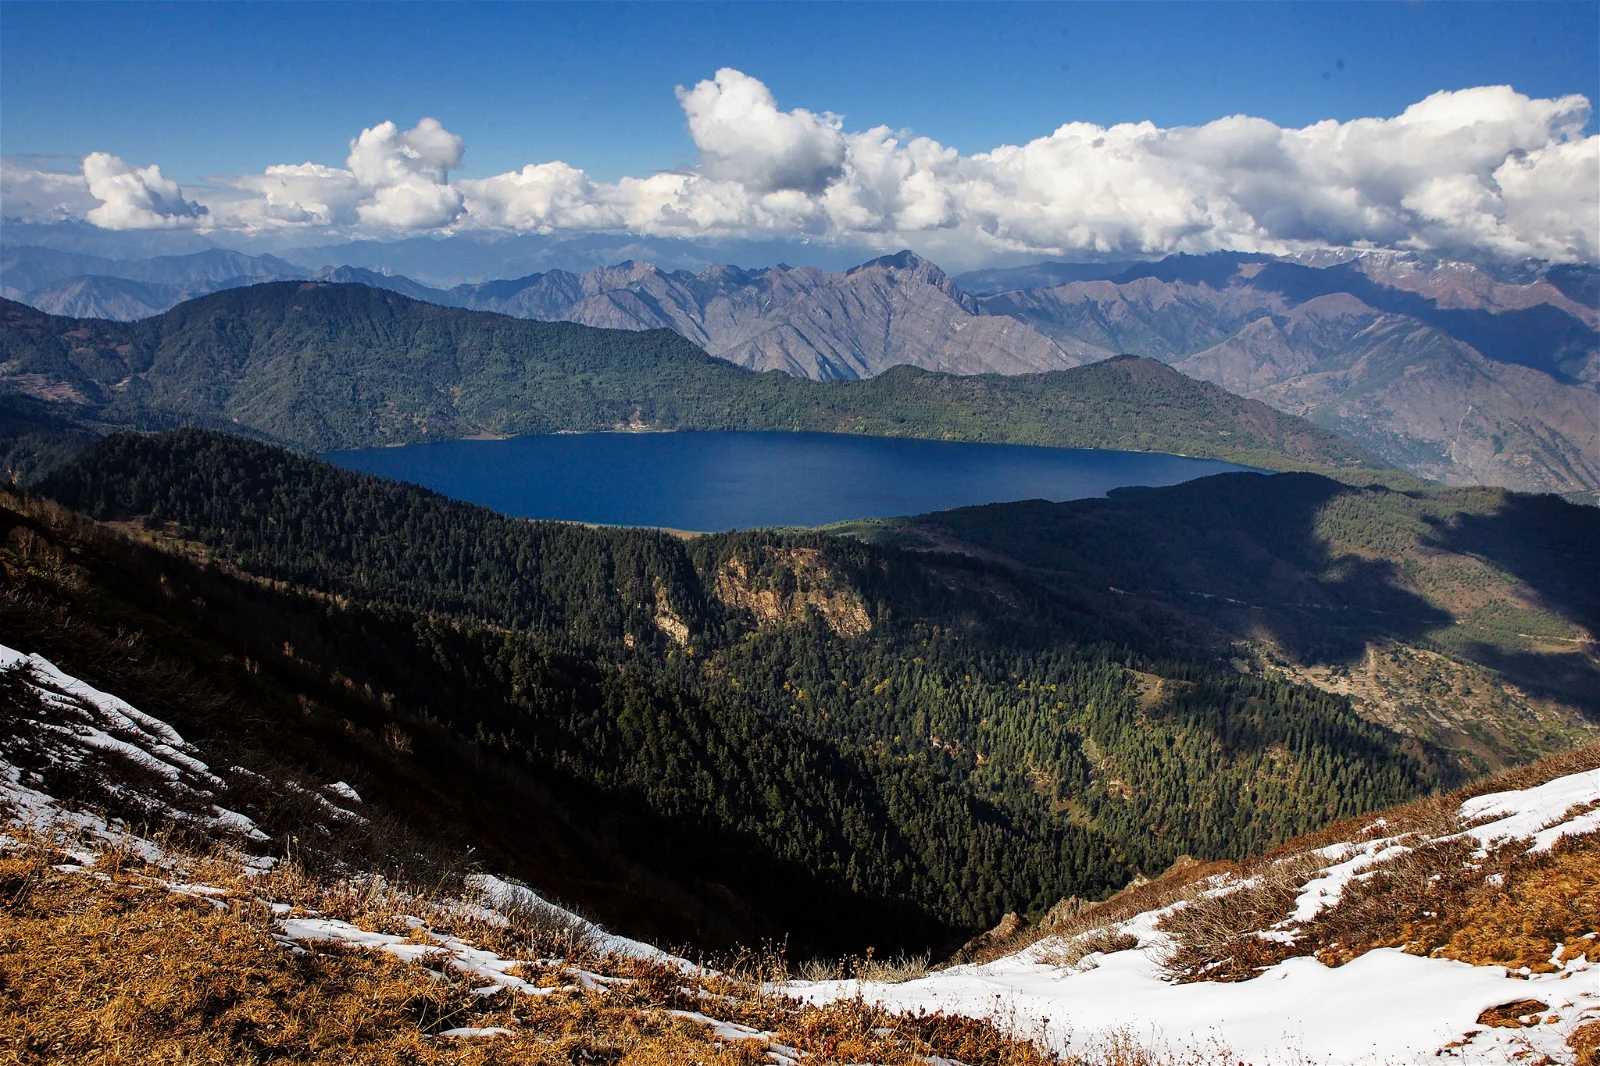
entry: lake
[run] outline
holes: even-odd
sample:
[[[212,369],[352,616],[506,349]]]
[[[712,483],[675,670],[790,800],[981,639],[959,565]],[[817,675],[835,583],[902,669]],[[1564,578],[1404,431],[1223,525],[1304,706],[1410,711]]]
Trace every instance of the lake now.
[[[1244,468],[1227,462],[1165,454],[948,442],[819,433],[749,432],[536,434],[497,440],[468,440],[335,452],[323,457],[346,469],[410,482],[511,515],[615,525],[713,531],[780,525],[812,526],[859,518],[911,515],[969,505],[1042,498],[1056,501],[1103,496],[1111,488],[1134,485],[1160,486]]]

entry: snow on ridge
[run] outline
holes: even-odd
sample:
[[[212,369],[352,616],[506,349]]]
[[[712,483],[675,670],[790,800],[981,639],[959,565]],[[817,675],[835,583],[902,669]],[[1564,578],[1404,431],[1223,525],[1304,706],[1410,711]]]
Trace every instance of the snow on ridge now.
[[[1053,964],[1066,942],[1051,936],[989,963],[954,966],[904,984],[844,981],[791,983],[783,991],[819,1003],[862,996],[892,1011],[943,1011],[977,1017],[1009,1017],[1020,1032],[1038,1033],[1061,1052],[1092,1055],[1127,1035],[1176,1061],[1220,1061],[1223,1048],[1234,1062],[1355,1064],[1436,1061],[1488,1063],[1575,1061],[1565,1039],[1577,1025],[1600,1017],[1600,963],[1552,957],[1556,972],[1510,975],[1505,968],[1413,955],[1392,947],[1372,950],[1334,968],[1309,955],[1288,958],[1245,981],[1175,983],[1163,967],[1174,940],[1156,926],[1179,902],[1108,925],[1106,930],[1135,937],[1135,948],[1087,956],[1071,968]],[[1600,769],[1567,775],[1534,787],[1474,797],[1458,808],[1460,823],[1471,827],[1438,840],[1472,838],[1484,849],[1525,843],[1528,853],[1547,851],[1564,837],[1600,831]],[[1396,835],[1331,844],[1312,853],[1325,864],[1303,883],[1290,919],[1260,934],[1282,939],[1338,902],[1345,888],[1374,867],[1409,852],[1428,838],[1400,832],[1381,819],[1366,828]],[[1554,1022],[1513,1029],[1487,1027],[1476,1022],[1484,1009],[1529,997],[1548,1003]],[[1207,895],[1227,894],[1243,885],[1204,884]]]
[[[1051,937],[988,964],[955,966],[900,985],[850,981],[791,983],[776,990],[818,1003],[861,995],[896,1011],[938,1010],[999,1020],[1068,1052],[1091,1054],[1126,1035],[1178,1058],[1205,1058],[1224,1046],[1242,1062],[1359,1063],[1430,1061],[1508,1062],[1529,1047],[1557,1062],[1572,1061],[1564,1037],[1578,1021],[1600,1016],[1600,964],[1554,957],[1555,972],[1526,975],[1512,984],[1503,967],[1474,965],[1382,947],[1333,969],[1311,956],[1291,957],[1244,981],[1174,983],[1163,967],[1173,939],[1155,926],[1177,903],[1115,924],[1137,942],[1132,949],[1093,953],[1069,969],[1049,962],[1062,941]],[[0,669],[26,667],[33,692],[72,724],[41,722],[33,737],[57,765],[80,766],[91,750],[129,760],[202,797],[209,782],[221,783],[174,728],[64,673],[45,660],[0,645]],[[1600,830],[1600,770],[1588,770],[1532,787],[1470,798],[1457,811],[1464,830],[1438,839],[1472,838],[1485,850],[1513,841],[1528,841],[1528,852],[1546,851],[1564,837]],[[404,958],[443,955],[455,969],[482,980],[485,995],[505,988],[531,996],[581,989],[611,980],[570,966],[560,987],[539,987],[508,971],[517,964],[455,938],[429,933],[425,941],[366,930],[325,917],[283,917],[278,941],[293,950],[313,940],[362,946]],[[1367,828],[1397,835],[1333,844],[1316,852],[1324,865],[1304,882],[1285,928],[1261,932],[1286,936],[1337,902],[1348,884],[1423,841],[1377,820]],[[14,808],[16,819],[38,830],[60,828],[108,843],[132,844],[153,862],[161,856],[154,846],[91,814],[68,809],[34,785],[42,783],[0,752],[0,805]],[[483,873],[469,878],[463,909],[485,908],[503,915],[543,907],[581,932],[595,951],[691,968],[693,964],[638,941],[613,935],[514,882]],[[1561,1024],[1486,1030],[1475,1021],[1483,1009],[1523,998],[1545,1000]],[[279,787],[306,792],[337,817],[364,820],[321,793],[359,804],[359,795],[344,781],[314,790],[288,783]],[[248,817],[207,803],[210,824],[255,839],[267,839]],[[1241,884],[1213,878],[1204,891],[1223,895]],[[66,848],[85,865],[94,854]],[[168,806],[175,819],[194,816]],[[496,1035],[462,1030],[459,1037]]]
[[[531,910],[546,912],[579,931],[597,952],[698,970],[699,966],[649,944],[611,933],[578,915],[544,899],[527,886],[488,874],[473,874],[466,877],[466,889],[488,908],[502,915]]]
[[[148,735],[176,749],[194,750],[170,725],[138,710],[120,698],[100,690],[62,671],[48,660],[36,654],[27,655],[0,644],[0,669],[7,669],[26,663],[37,678],[79,702],[95,707],[115,726]]]
[[[345,781],[341,780],[324,785],[324,790],[345,800],[359,804],[363,802],[357,790]]]

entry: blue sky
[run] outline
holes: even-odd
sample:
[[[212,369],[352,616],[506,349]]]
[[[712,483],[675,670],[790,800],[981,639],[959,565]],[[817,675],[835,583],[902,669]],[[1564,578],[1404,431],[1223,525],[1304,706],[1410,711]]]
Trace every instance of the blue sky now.
[[[282,4],[6,3],[0,16],[0,145],[10,154],[111,152],[132,161],[157,161],[180,182],[289,162],[340,163],[355,132],[388,118],[406,126],[432,115],[466,140],[465,175],[495,174],[533,160],[562,159],[602,180],[690,164],[695,154],[672,90],[730,65],[767,83],[782,106],[842,113],[854,129],[880,124],[924,134],[968,153],[1039,137],[1067,120],[1188,125],[1242,112],[1294,127],[1322,119],[1391,116],[1436,90],[1505,83],[1530,96],[1595,95],[1600,82],[1600,6],[1593,3],[1342,3],[844,4]]]
[[[1279,253],[1328,246],[1416,249],[1479,257],[1594,261],[1600,250],[1600,142],[1593,105],[1600,83],[1600,5],[1589,3],[786,3],[660,4],[447,3],[5,3],[0,6],[0,189],[5,217],[33,222],[79,219],[103,230],[168,230],[295,243],[482,232],[819,243],[891,251],[906,246],[951,263],[1242,250]]]

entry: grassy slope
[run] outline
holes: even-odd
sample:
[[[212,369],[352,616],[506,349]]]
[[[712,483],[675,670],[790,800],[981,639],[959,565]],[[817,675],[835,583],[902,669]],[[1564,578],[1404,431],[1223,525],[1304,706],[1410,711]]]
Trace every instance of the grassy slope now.
[[[276,283],[215,293],[141,322],[122,324],[51,317],[19,304],[0,302],[0,356],[13,385],[60,402],[62,416],[144,428],[183,423],[232,427],[312,450],[454,438],[480,433],[514,434],[636,426],[663,429],[811,430],[1043,445],[1177,452],[1273,468],[1382,469],[1382,464],[1350,442],[1306,422],[1178,374],[1157,362],[1128,358],[1043,375],[958,377],[901,367],[866,382],[813,382],[776,373],[754,374],[711,357],[670,331],[629,332],[529,321],[420,303],[397,294],[356,285]]]
[[[879,542],[980,554],[1081,593],[1113,615],[1144,617],[1207,646],[1247,645],[1295,676],[1355,697],[1357,706],[1376,719],[1454,747],[1480,768],[1558,750],[1600,715],[1600,574],[1600,510],[1502,490],[1357,487],[1310,474],[1263,477],[1245,474],[1213,477],[1170,488],[1118,490],[1105,500],[1000,504],[918,517],[847,524],[838,529]]]

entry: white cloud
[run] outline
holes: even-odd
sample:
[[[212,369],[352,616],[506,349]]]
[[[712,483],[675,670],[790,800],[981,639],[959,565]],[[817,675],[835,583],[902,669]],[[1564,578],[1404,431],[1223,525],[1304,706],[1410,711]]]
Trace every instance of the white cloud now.
[[[192,226],[207,214],[207,208],[196,202],[185,199],[177,183],[164,178],[158,165],[137,168],[110,154],[97,152],[84,157],[82,170],[89,194],[102,203],[87,212],[86,218],[95,225],[112,230],[169,228]]]
[[[677,98],[685,113],[692,137],[701,154],[702,171],[710,178],[731,181],[759,194],[789,189],[816,195],[838,178],[846,154],[838,116],[815,114],[803,109],[780,112],[766,84],[737,70],[723,67],[709,80],[699,82],[691,89],[677,88]]]
[[[381,229],[426,230],[448,226],[466,213],[461,191],[448,183],[448,171],[459,166],[465,149],[461,138],[449,132],[436,119],[424,118],[411,130],[401,133],[392,121],[364,130],[351,144],[348,166],[356,181],[372,192],[370,197],[356,209],[360,221]]]
[[[700,159],[694,170],[599,182],[564,161],[546,161],[487,178],[451,180],[464,155],[463,140],[430,118],[405,131],[386,121],[352,139],[346,169],[301,163],[225,180],[189,199],[154,166],[138,171],[104,154],[84,160],[87,192],[103,202],[86,216],[104,226],[328,227],[349,233],[477,229],[535,232],[628,231],[650,236],[805,237],[890,248],[910,246],[961,267],[1002,252],[1057,257],[1228,249],[1283,252],[1325,245],[1424,249],[1453,254],[1594,261],[1600,250],[1600,137],[1583,135],[1591,102],[1580,96],[1536,100],[1503,85],[1436,93],[1394,117],[1320,122],[1297,130],[1243,115],[1191,127],[1067,122],[1045,137],[966,156],[935,141],[882,128],[850,132],[834,114],[780,109],[765,84],[736,70],[722,69],[712,78],[676,92]],[[72,210],[85,191],[65,178],[7,169],[5,191],[40,210]]]
[[[81,161],[73,159],[74,169],[70,171],[62,169],[63,158],[55,157],[9,156],[0,159],[0,212],[4,217],[29,222],[52,222],[83,218],[98,202],[90,195],[81,171]]]
[[[251,175],[230,179],[228,185],[247,194],[247,198],[231,204],[231,216],[237,224],[259,227],[278,224],[331,226],[348,225],[358,221],[358,208],[369,193],[350,170],[309,163],[270,166],[262,175]]]
[[[548,233],[557,230],[612,230],[626,227],[623,217],[600,199],[599,188],[582,171],[561,162],[527,165],[521,170],[481,180],[464,180],[459,183],[476,224],[489,228],[507,228],[519,231]]]

